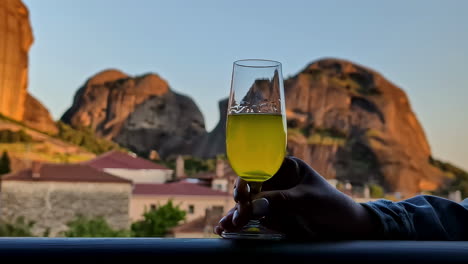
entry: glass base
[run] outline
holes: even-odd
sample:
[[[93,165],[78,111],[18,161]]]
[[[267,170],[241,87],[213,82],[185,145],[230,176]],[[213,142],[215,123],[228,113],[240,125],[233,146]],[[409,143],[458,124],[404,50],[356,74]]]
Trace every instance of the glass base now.
[[[285,235],[276,231],[267,228],[261,225],[259,220],[251,220],[239,231],[234,232],[230,232],[222,231],[221,237],[228,239],[247,239],[268,240],[281,240],[285,238]]]

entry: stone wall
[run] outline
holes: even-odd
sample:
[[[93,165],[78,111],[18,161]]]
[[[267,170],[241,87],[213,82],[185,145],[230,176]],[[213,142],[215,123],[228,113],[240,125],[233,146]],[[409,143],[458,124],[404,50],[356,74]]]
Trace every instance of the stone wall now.
[[[100,216],[104,217],[111,226],[118,229],[129,228],[130,223],[129,218],[129,207],[131,191],[131,184],[113,183],[49,182],[2,181],[0,200],[0,214],[1,218],[7,221],[11,221],[17,217],[24,216],[27,220],[31,220],[35,221],[33,233],[38,236],[42,236],[46,229],[50,227],[50,236],[60,236],[60,232],[67,230],[66,224],[80,214],[85,216],[92,217]]]

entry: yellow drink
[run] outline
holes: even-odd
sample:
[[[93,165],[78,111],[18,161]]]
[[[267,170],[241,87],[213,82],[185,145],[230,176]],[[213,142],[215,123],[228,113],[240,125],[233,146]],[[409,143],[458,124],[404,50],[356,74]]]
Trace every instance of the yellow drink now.
[[[282,115],[274,114],[253,114],[248,113],[244,114],[238,114],[228,115],[227,122],[226,141],[227,155],[231,165],[236,174],[247,181],[256,182],[262,182],[267,180],[273,176],[279,169],[283,161],[286,151],[286,130]]]

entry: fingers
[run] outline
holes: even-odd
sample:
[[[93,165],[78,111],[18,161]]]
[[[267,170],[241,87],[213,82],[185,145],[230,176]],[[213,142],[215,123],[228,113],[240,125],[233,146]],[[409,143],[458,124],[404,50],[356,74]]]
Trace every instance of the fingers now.
[[[239,203],[233,208],[219,221],[218,225],[214,228],[214,232],[219,235],[225,230],[229,231],[233,231],[238,229],[245,225],[251,217],[252,211],[252,207],[250,202],[243,202]]]
[[[222,231],[227,230],[233,230],[234,228],[234,226],[232,222],[233,215],[236,210],[236,207],[235,207],[228,211],[228,212],[219,222],[217,226],[214,228],[214,232],[219,235],[221,235]]]
[[[249,201],[250,197],[250,188],[247,182],[238,177],[235,184],[234,193],[233,191],[234,200],[237,202],[245,202]]]

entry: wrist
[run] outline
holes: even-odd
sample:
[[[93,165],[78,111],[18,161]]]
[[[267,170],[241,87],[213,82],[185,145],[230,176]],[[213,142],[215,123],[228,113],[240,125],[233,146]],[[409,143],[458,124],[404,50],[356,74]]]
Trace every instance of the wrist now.
[[[377,215],[363,203],[357,203],[356,210],[357,210],[356,217],[356,229],[359,233],[358,237],[361,239],[382,239],[382,225]]]

